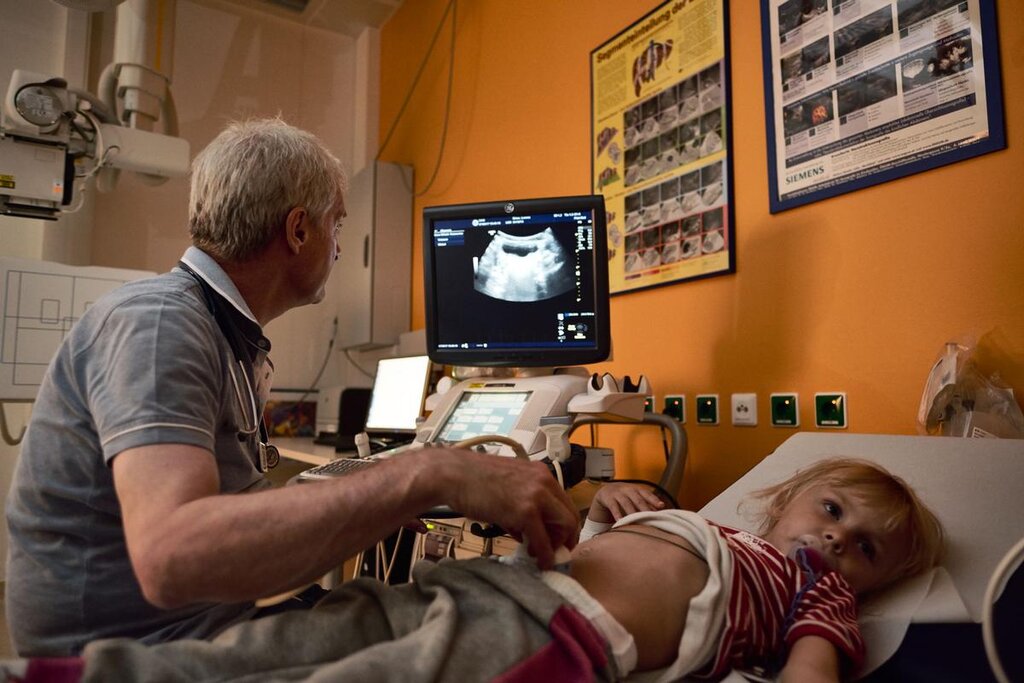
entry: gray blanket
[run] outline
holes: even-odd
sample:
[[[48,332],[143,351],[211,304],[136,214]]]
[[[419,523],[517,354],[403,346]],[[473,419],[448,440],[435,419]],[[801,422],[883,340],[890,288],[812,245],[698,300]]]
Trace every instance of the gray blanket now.
[[[314,610],[289,612],[232,626],[211,641],[188,640],[147,647],[127,639],[98,641],[86,647],[84,681],[401,681],[405,683],[456,681],[615,680],[615,670],[605,643],[589,623],[529,571],[486,559],[441,562],[438,566],[420,562],[414,568],[414,583],[390,587],[366,578],[348,582],[334,590]]]

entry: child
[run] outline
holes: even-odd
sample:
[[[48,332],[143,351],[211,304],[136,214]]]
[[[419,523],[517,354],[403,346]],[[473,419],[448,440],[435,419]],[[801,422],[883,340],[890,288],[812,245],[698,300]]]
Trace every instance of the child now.
[[[373,680],[434,681],[620,680],[633,671],[661,670],[657,680],[675,680],[687,675],[717,679],[732,668],[758,668],[792,681],[834,680],[855,670],[864,654],[856,619],[856,598],[935,564],[943,538],[938,522],[903,482],[870,462],[832,458],[818,463],[779,484],[754,494],[767,502],[760,536],[717,525],[692,512],[665,509],[664,503],[645,486],[611,482],[598,490],[566,574],[480,558],[438,563],[416,563],[413,583],[393,587],[365,579],[342,583],[312,610],[289,612],[235,625],[208,641],[182,640],[150,647],[124,638],[90,643],[80,660],[54,662],[84,670],[82,680],[257,680],[315,674],[318,680]]]
[[[870,462],[839,458],[820,461],[783,482],[752,494],[766,503],[758,536],[712,523],[691,512],[666,509],[662,500],[642,484],[609,483],[597,492],[571,563],[570,575],[613,617],[611,629],[591,618],[610,643],[620,672],[667,668],[660,680],[673,680],[688,674],[716,679],[733,668],[781,672],[784,681],[834,680],[857,669],[865,651],[856,620],[856,599],[935,565],[943,544],[940,523],[903,481]]]

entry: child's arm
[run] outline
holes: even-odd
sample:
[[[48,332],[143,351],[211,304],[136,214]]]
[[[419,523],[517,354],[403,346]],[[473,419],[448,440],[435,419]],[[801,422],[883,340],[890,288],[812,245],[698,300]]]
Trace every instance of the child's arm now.
[[[835,647],[827,640],[819,636],[809,635],[798,638],[793,645],[780,677],[782,683],[797,683],[836,682],[840,681],[839,668],[839,654]]]
[[[612,482],[604,485],[597,491],[590,507],[587,518],[594,522],[606,524],[610,524],[625,516],[634,512],[645,511],[655,511],[665,508],[665,503],[649,487],[639,484],[620,482]]]

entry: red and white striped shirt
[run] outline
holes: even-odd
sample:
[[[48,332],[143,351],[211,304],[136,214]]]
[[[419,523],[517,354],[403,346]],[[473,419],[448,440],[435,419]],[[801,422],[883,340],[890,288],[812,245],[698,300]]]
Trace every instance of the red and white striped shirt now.
[[[824,574],[801,595],[791,622],[783,633],[783,628],[794,600],[807,581],[807,576],[793,559],[788,558],[768,542],[750,533],[711,523],[726,540],[735,561],[726,622],[716,656],[702,671],[695,674],[703,678],[719,678],[733,668],[746,669],[759,666],[775,672],[781,666],[788,651],[799,637],[817,635],[831,642],[856,670],[863,662],[865,647],[857,622],[857,608],[855,595],[846,580],[817,557],[822,566],[813,569]]]

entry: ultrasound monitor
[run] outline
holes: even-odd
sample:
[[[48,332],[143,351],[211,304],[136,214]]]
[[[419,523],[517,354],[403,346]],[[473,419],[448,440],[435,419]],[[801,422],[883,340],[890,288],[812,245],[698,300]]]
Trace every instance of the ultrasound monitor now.
[[[424,262],[427,352],[433,362],[463,366],[548,367],[580,365],[604,361],[609,356],[610,338],[605,210],[602,195],[585,195],[428,207],[424,209]]]
[[[430,358],[423,356],[416,356],[379,359],[364,430],[372,438],[387,440],[411,440],[415,433],[418,418],[422,415],[424,401],[428,384],[431,366]]]

